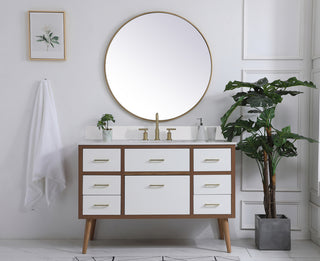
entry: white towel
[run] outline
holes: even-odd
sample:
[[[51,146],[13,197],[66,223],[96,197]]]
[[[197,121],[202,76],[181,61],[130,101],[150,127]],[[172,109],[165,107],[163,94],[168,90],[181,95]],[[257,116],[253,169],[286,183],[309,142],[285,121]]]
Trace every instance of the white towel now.
[[[65,176],[63,167],[62,146],[59,128],[53,94],[48,80],[41,80],[37,92],[33,113],[30,132],[27,165],[27,185],[24,205],[28,209],[34,208],[35,204],[40,201],[43,195],[45,194],[47,203],[49,206],[65,188]]]

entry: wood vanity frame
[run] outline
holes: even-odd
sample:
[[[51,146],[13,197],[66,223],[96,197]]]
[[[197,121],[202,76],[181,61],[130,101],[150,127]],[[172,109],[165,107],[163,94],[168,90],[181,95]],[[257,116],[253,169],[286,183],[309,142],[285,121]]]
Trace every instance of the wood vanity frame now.
[[[124,219],[155,218],[159,219],[166,218],[218,218],[219,232],[220,239],[225,239],[227,251],[229,254],[231,251],[231,246],[230,239],[228,218],[235,218],[235,144],[226,143],[226,144],[208,144],[164,145],[151,144],[145,145],[108,145],[104,144],[98,145],[78,145],[78,168],[79,172],[78,187],[79,191],[78,204],[78,215],[79,219],[86,219],[82,254],[86,253],[89,240],[93,240],[94,236],[95,226],[97,219]],[[184,215],[125,215],[125,176],[134,175],[150,175],[150,171],[129,172],[125,172],[125,149],[180,149],[190,149],[190,167],[189,171],[176,171],[172,172],[168,171],[154,172],[153,170],[151,175],[185,175],[190,176],[190,214]],[[121,175],[121,211],[120,215],[83,215],[83,175]],[[193,176],[196,174],[207,175],[231,175],[231,214],[194,214],[194,198],[194,180]],[[83,172],[83,149],[121,149],[121,170],[116,172],[90,172]],[[194,149],[216,149],[214,148],[231,149],[231,171],[204,171],[198,172],[194,171]]]

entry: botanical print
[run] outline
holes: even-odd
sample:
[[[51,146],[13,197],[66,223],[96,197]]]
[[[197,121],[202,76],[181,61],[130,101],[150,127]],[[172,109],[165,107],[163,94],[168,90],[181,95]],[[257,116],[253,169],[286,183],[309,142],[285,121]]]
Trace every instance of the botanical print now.
[[[29,11],[29,29],[30,59],[33,60],[65,60],[65,43],[64,20],[64,12],[56,11]]]
[[[59,41],[59,36],[53,34],[53,33],[49,26],[45,26],[43,29],[44,33],[42,35],[38,35],[35,37],[38,37],[37,41],[39,42],[43,42],[46,46],[46,50],[48,51],[50,47],[54,48],[55,46],[55,44],[60,44]]]

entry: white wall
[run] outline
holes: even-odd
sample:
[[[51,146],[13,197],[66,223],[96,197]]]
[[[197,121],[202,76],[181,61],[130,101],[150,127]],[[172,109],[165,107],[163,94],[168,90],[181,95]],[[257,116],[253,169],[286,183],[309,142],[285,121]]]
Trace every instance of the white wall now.
[[[197,117],[203,117],[206,125],[219,125],[219,119],[231,103],[230,93],[223,93],[225,85],[228,81],[237,79],[252,80],[266,74],[273,78],[288,77],[295,74],[303,79],[308,79],[310,74],[311,18],[312,9],[311,0],[223,0],[102,0],[88,1],[84,0],[54,1],[32,0],[7,1],[1,4],[0,27],[1,42],[0,47],[0,115],[1,129],[0,142],[1,146],[0,169],[0,205],[1,211],[0,238],[82,238],[85,221],[77,219],[77,142],[83,139],[85,126],[94,125],[102,113],[111,113],[115,116],[117,125],[141,125],[146,123],[124,112],[112,98],[106,87],[103,66],[106,47],[116,30],[127,20],[141,13],[151,11],[169,11],[185,17],[198,27],[208,41],[213,57],[213,78],[209,89],[203,100],[193,111],[182,117],[165,124],[176,125],[195,125]],[[38,81],[44,78],[51,80],[54,94],[64,147],[67,182],[67,188],[53,207],[47,208],[44,204],[41,208],[31,212],[25,212],[22,208],[25,190],[25,172],[27,147],[31,115]],[[215,236],[217,231],[216,221],[206,220],[182,220],[104,220],[97,224],[98,238],[205,238]],[[63,62],[37,61],[28,61],[27,28],[27,10],[61,10],[66,12],[67,59]],[[308,146],[302,143],[300,156],[292,162],[284,163],[284,175],[279,174],[280,192],[277,193],[280,203],[279,209],[288,214],[293,220],[293,238],[309,238],[307,206],[308,198],[308,163]],[[253,170],[247,170],[242,167],[242,162],[247,160],[237,152],[237,192],[236,219],[230,221],[231,238],[253,237],[253,213],[261,209],[260,181],[250,175],[260,175]],[[308,103],[309,95],[305,95],[300,98],[287,103],[281,109],[289,123],[302,134],[308,134],[309,130]],[[283,18],[277,20],[279,9]],[[291,166],[289,172],[285,166]],[[256,15],[259,10],[265,11]]]

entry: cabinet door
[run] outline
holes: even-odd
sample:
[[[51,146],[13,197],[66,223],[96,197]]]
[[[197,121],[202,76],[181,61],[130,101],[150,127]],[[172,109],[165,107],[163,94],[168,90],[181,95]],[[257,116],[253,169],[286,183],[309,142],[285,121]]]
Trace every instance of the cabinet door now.
[[[226,174],[224,175],[194,175],[194,194],[231,194],[231,175]]]
[[[120,195],[121,193],[121,179],[120,175],[109,175],[111,176],[103,175],[83,175],[83,194],[86,195]]]
[[[117,171],[117,172],[121,170],[121,162],[120,160],[121,156],[120,149],[93,149],[89,148],[91,149],[83,149],[83,171],[86,172],[106,172]]]
[[[231,214],[231,195],[194,195],[194,214]]]
[[[125,171],[132,171],[130,172],[139,171],[189,171],[190,169],[189,149],[154,149],[125,149]]]
[[[229,148],[211,148],[209,149],[195,149],[194,152],[194,171],[231,171],[231,149]]]
[[[87,196],[83,196],[83,215],[120,215],[121,205],[120,200],[121,202],[121,197],[119,196],[94,196],[91,195]]]
[[[125,176],[125,215],[165,215],[186,214],[190,214],[190,176]]]

